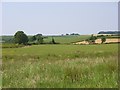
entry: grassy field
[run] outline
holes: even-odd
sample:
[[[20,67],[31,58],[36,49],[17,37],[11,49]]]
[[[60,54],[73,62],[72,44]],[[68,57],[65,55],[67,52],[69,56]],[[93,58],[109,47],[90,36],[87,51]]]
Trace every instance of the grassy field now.
[[[27,88],[29,87],[34,88],[38,87],[39,88],[76,88],[74,87],[81,88],[116,88],[118,87],[117,83],[118,79],[118,63],[117,65],[118,59],[118,45],[116,44],[103,44],[101,45],[40,45],[30,46],[19,48],[3,48],[2,51],[2,59],[3,57],[2,66],[3,76],[2,85],[4,88],[7,87],[14,87]]]
[[[53,37],[55,40],[55,42],[63,44],[68,44],[79,41],[84,40],[90,37],[90,35],[66,35],[64,36],[53,36]],[[9,43],[10,41],[11,40],[15,37],[12,36],[2,36],[2,40]],[[44,43],[48,43],[51,42],[52,38],[52,36],[45,36],[48,38],[44,38]],[[32,36],[28,36],[29,38]],[[0,37],[1,39],[1,35]]]
[[[2,46],[0,47],[5,48],[15,48],[24,47],[25,45],[20,44],[22,45],[11,43],[5,43],[1,44]]]
[[[53,38],[54,38],[56,42],[63,44],[69,44],[75,42],[84,40],[89,38],[91,36],[89,35],[68,35],[64,36],[53,36]],[[52,36],[48,36],[48,38],[46,38],[45,37],[44,42],[50,42],[52,40]]]

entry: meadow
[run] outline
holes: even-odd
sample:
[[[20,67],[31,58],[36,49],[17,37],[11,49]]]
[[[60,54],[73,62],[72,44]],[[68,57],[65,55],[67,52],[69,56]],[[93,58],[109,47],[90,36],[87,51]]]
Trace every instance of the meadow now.
[[[117,88],[118,86],[117,82],[118,80],[118,44],[111,44],[91,45],[64,45],[58,44],[59,45],[54,45],[50,44],[52,45],[37,45],[29,46],[18,48],[3,48],[2,51],[2,72],[3,70],[2,79],[2,87],[5,88],[55,88]]]

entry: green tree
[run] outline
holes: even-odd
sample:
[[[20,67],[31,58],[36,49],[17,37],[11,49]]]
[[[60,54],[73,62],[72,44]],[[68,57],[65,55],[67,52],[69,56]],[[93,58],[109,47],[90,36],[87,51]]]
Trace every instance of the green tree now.
[[[34,36],[30,37],[29,41],[33,42],[34,40],[35,42],[36,38],[37,37]]]
[[[106,41],[106,37],[104,35],[101,39],[102,42],[100,43],[104,43]]]
[[[55,44],[56,44],[54,38],[52,36],[52,43]]]
[[[43,44],[43,39],[42,34],[39,34],[35,35],[38,45],[39,44]]]
[[[15,43],[21,44],[25,44],[23,45],[27,44],[28,40],[28,38],[26,34],[22,31],[17,31],[14,36],[14,39]]]
[[[88,38],[89,42],[96,42],[94,41],[98,38],[95,36],[93,36],[93,33],[89,39]]]

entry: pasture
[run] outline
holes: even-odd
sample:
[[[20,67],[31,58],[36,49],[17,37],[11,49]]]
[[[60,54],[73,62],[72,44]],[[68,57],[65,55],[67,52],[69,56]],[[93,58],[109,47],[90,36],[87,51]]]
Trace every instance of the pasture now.
[[[99,45],[36,45],[18,48],[3,48],[2,51],[2,72],[3,70],[2,79],[2,87],[5,88],[56,88],[117,88],[118,86],[117,82],[118,80],[118,44],[103,44]]]

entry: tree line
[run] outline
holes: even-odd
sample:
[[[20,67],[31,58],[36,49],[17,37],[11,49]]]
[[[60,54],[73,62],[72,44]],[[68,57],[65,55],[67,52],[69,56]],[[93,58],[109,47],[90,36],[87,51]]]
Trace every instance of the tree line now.
[[[29,45],[32,44],[44,44],[44,38],[48,38],[46,37],[45,37],[41,34],[37,34],[32,36],[28,38],[28,36],[22,31],[17,31],[14,36],[14,40],[13,38],[14,43],[19,44]],[[99,38],[101,38],[102,43],[104,43],[106,41],[106,37],[103,35],[99,36],[95,36],[92,34],[90,38],[89,38],[85,40],[92,44],[94,44],[96,39]],[[51,42],[48,43],[50,44],[57,44],[53,37],[51,38]]]
[[[47,37],[43,37],[42,34],[37,34],[29,38],[28,37],[23,31],[17,31],[14,36],[14,39],[13,39],[15,43],[20,44],[28,45],[29,44],[29,45],[32,44],[43,44],[43,42],[44,44],[43,39]],[[56,43],[53,37],[52,38],[52,39],[50,43],[52,44],[56,44]],[[28,43],[28,41],[31,42],[31,43]]]
[[[97,34],[113,34],[120,35],[120,31],[101,31]]]

